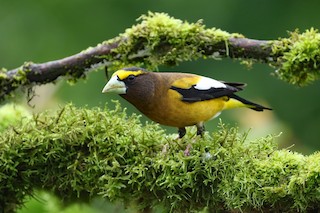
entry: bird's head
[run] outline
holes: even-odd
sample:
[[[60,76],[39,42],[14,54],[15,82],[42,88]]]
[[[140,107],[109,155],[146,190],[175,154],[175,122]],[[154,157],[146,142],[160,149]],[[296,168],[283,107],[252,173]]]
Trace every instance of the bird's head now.
[[[127,94],[129,88],[131,88],[138,84],[142,84],[141,77],[141,76],[147,73],[147,71],[142,68],[132,67],[128,68],[124,68],[115,72],[105,86],[102,91],[102,93],[115,93],[120,95],[124,95]]]

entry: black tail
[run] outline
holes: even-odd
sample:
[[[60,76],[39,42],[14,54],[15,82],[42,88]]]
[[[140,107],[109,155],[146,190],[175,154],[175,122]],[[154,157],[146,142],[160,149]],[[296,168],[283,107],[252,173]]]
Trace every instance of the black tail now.
[[[241,102],[246,105],[248,105],[249,108],[252,109],[256,111],[271,110],[273,109],[266,107],[265,107],[261,105],[251,102],[240,97],[234,94],[233,94],[228,97],[233,98]]]
[[[223,83],[229,86],[237,88],[239,91],[244,89],[245,86],[246,88],[246,84],[245,83],[235,82],[228,82],[220,81]]]

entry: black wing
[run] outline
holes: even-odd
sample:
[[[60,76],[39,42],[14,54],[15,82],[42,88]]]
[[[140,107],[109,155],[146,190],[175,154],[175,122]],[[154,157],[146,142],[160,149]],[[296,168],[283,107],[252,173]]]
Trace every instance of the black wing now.
[[[242,87],[244,87],[244,84],[238,83],[231,83],[230,85],[227,83],[223,83],[227,86],[226,87],[216,88],[211,87],[210,89],[204,90],[200,90],[195,88],[196,84],[191,87],[187,89],[185,89],[173,86],[170,89],[174,90],[178,92],[182,95],[182,101],[189,102],[191,102],[189,103],[201,101],[208,100],[225,96],[229,96],[238,91],[242,90]],[[235,85],[236,86],[231,86],[231,85]]]

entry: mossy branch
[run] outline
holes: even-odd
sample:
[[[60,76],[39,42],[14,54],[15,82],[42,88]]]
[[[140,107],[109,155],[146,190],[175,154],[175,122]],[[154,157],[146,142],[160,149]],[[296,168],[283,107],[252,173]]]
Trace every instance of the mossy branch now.
[[[246,134],[240,135],[236,129],[221,125],[212,135],[206,134],[204,138],[194,138],[190,132],[184,140],[177,141],[171,136],[164,133],[157,124],[142,125],[136,115],[129,116],[117,105],[116,110],[93,108],[95,109],[79,108],[69,105],[55,112],[44,112],[25,119],[20,123],[6,129],[0,135],[0,208],[3,212],[13,212],[20,206],[27,195],[32,195],[35,189],[46,189],[54,191],[58,196],[66,201],[87,200],[94,196],[101,196],[114,201],[123,201],[128,205],[133,203],[140,209],[146,209],[161,205],[165,212],[195,212],[205,209],[209,212],[225,211],[230,212],[295,212],[315,211],[320,209],[320,176],[319,153],[306,156],[283,149],[278,150],[272,136],[250,141],[246,140]],[[191,156],[184,156],[183,151],[187,143],[192,143]]]
[[[214,28],[206,28],[201,21],[194,23],[185,22],[168,16],[167,14],[150,12],[139,19],[140,23],[131,27],[117,37],[103,42],[95,47],[91,47],[79,53],[69,57],[58,60],[38,64],[31,62],[26,62],[21,66],[15,69],[6,71],[4,68],[0,73],[0,99],[3,99],[19,87],[31,86],[37,84],[43,84],[56,81],[58,77],[65,76],[74,80],[85,76],[87,71],[99,65],[103,65],[108,66],[112,69],[130,65],[142,66],[153,69],[160,65],[176,65],[182,61],[193,60],[200,58],[217,58],[228,57],[242,60],[252,62],[256,61],[266,63],[275,68],[278,77],[293,84],[304,85],[318,78],[319,74],[320,60],[320,35],[317,30],[311,29],[301,34],[298,31],[290,33],[290,37],[271,41],[249,39],[240,34],[230,33]]]

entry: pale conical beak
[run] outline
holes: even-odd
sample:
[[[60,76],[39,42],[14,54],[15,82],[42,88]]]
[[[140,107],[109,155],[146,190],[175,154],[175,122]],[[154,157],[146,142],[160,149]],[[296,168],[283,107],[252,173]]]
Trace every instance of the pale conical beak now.
[[[102,91],[102,93],[111,93],[122,94],[126,94],[126,90],[127,90],[125,83],[122,81],[118,80],[118,78],[117,76],[113,76],[108,82],[105,86]]]

